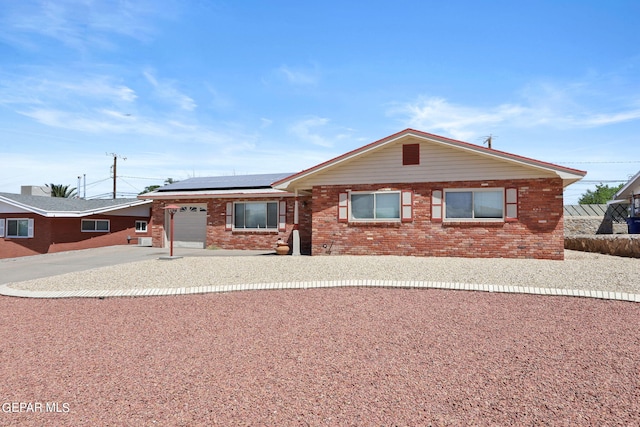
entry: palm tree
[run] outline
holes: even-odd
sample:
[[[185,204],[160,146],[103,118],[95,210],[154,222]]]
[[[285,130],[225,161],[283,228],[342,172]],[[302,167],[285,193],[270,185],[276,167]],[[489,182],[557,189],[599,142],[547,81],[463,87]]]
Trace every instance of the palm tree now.
[[[46,187],[50,188],[51,197],[71,198],[76,196],[76,187],[72,188],[68,185],[45,184]]]

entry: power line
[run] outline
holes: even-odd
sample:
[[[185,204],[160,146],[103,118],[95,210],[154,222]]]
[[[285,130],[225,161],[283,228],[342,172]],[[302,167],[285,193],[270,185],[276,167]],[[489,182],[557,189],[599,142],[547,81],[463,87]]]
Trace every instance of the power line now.
[[[131,187],[132,188],[137,191],[140,192],[140,189],[136,187],[130,183],[121,176],[120,175],[121,180]]]
[[[152,180],[156,181],[160,180],[162,181],[166,179],[167,178],[159,178],[143,177],[127,176],[121,175],[118,177],[123,178],[139,179]]]
[[[108,178],[103,179],[90,183],[86,184],[87,186],[91,186],[107,181],[113,179],[110,177]]]

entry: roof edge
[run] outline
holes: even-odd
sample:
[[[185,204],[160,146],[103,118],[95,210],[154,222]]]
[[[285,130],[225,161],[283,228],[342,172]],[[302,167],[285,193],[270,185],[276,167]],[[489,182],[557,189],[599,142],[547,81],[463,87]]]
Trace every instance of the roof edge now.
[[[0,201],[41,216],[46,217],[81,217],[113,211],[148,204],[152,201],[144,200],[131,201],[121,204],[108,206],[100,208],[74,211],[48,210],[22,203],[0,195]]]
[[[614,194],[613,199],[617,199],[621,197],[627,190],[633,186],[636,182],[636,180],[640,186],[640,171],[630,179],[619,191]]]

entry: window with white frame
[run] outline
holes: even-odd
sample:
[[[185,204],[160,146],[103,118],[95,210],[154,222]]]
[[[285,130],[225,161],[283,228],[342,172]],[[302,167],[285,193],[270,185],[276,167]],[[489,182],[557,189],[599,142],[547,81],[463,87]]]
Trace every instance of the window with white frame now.
[[[387,221],[400,220],[400,192],[395,192],[386,191],[382,192],[352,192],[350,195],[350,205],[351,211],[350,216],[351,220],[376,221]]]
[[[147,221],[145,221],[137,220],[135,223],[135,232],[138,233],[143,233],[147,232]]]
[[[444,204],[445,220],[496,220],[504,218],[504,188],[492,188],[490,189],[444,189]]]
[[[1,220],[5,229],[1,230],[0,236],[4,235],[5,237],[10,238],[29,238],[33,237],[34,233],[34,219],[16,218],[12,218],[10,219],[6,219],[6,227],[3,220]]]
[[[238,202],[234,203],[234,229],[252,229],[259,230],[278,229],[278,202]]]
[[[82,232],[109,232],[110,228],[110,220],[87,220],[83,219],[82,221],[81,228]]]

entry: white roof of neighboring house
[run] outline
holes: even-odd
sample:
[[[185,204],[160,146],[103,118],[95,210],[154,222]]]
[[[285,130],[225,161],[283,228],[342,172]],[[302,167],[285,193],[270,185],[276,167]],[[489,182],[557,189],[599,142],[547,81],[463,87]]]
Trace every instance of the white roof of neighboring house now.
[[[102,214],[152,203],[151,201],[135,199],[87,199],[51,197],[26,195],[8,193],[0,193],[0,205],[4,204],[23,212],[31,212],[46,217],[82,217],[97,214]],[[5,209],[0,211],[10,213],[10,210]]]
[[[364,172],[366,161],[360,159],[368,154],[373,159],[373,154],[381,152],[399,142],[423,143],[442,159],[447,158],[450,162],[444,170],[449,176],[442,181],[451,181],[450,176],[460,173],[455,180],[500,179],[510,179],[522,177],[560,177],[565,187],[583,178],[587,172],[508,153],[411,129],[407,129],[334,158],[311,168],[277,181],[273,184],[275,188],[292,191],[292,189],[309,187],[316,182],[325,181],[333,185],[340,179],[344,185],[359,182],[346,182],[352,177],[364,181],[375,179],[386,183],[393,173],[393,179],[403,179],[402,173],[398,174],[398,168],[382,159],[382,154],[374,160],[382,166],[387,166],[384,173],[377,165]],[[463,160],[468,164],[478,165],[473,178],[467,169],[452,170],[451,166],[455,165],[457,160]],[[432,179],[424,176],[432,171],[426,169],[414,176],[425,181],[440,179],[436,173]],[[350,169],[347,173],[336,174],[337,168]],[[494,165],[501,165],[501,171],[497,171]],[[387,156],[397,155],[390,151]]]
[[[640,171],[626,183],[613,197],[614,200],[618,200],[622,199],[627,201],[631,198],[632,194],[640,194]]]

